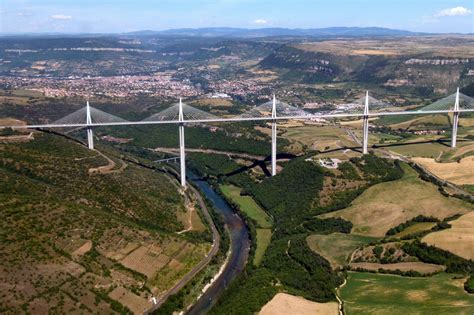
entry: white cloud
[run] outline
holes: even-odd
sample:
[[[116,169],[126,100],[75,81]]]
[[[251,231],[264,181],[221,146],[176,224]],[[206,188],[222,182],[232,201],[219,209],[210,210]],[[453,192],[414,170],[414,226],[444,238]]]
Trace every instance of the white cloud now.
[[[16,15],[20,17],[28,17],[32,15],[31,13],[27,12],[18,12]]]
[[[268,23],[268,21],[264,19],[257,19],[252,22],[254,24],[260,25],[264,25]]]
[[[69,15],[59,14],[54,14],[56,15],[51,15],[50,18],[56,20],[71,20],[72,18],[73,17]]]
[[[456,16],[465,16],[470,15],[472,14],[472,10],[470,10],[464,7],[458,6],[459,7],[455,7],[442,10],[435,14],[435,17],[439,17]]]

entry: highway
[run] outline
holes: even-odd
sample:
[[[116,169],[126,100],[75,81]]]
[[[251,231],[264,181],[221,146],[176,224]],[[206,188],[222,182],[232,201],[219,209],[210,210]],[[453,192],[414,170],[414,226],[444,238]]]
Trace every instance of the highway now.
[[[64,124],[43,124],[21,125],[1,125],[0,128],[23,129],[52,128],[79,128],[107,126],[121,126],[144,125],[173,124],[180,125],[206,123],[236,122],[255,121],[269,121],[296,120],[308,120],[324,118],[351,118],[378,117],[385,116],[408,115],[452,114],[453,113],[474,112],[474,109],[460,109],[456,111],[452,110],[438,110],[414,111],[392,112],[372,112],[368,114],[360,113],[321,114],[315,114],[288,116],[266,117],[241,117],[213,118],[195,119],[189,120],[185,119],[181,120],[154,120],[132,121],[97,122],[87,123],[87,121]]]
[[[267,157],[263,156],[250,154],[246,153],[226,151],[217,150],[209,149],[200,149],[186,148],[186,152],[197,153],[217,154],[222,155],[226,155],[232,157],[237,157],[246,159],[259,160],[263,160]],[[179,153],[179,148],[174,148],[158,147],[153,149],[153,151],[166,153],[176,155],[180,154]]]

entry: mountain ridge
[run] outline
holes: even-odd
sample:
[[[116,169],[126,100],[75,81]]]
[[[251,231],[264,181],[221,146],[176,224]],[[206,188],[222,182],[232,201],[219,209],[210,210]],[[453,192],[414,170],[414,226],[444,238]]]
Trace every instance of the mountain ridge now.
[[[73,37],[96,36],[102,36],[106,35],[113,36],[151,36],[155,35],[195,37],[224,37],[247,38],[278,37],[292,36],[305,37],[353,37],[376,36],[403,36],[426,35],[435,35],[438,33],[429,33],[379,27],[349,27],[335,26],[337,27],[315,28],[285,28],[281,27],[251,28],[217,27],[189,28],[183,28],[160,30],[141,30],[129,32],[105,33],[60,33],[56,32],[44,33],[22,33],[18,34],[8,33],[0,33],[0,37],[31,37],[48,36],[59,37],[68,36]]]
[[[326,37],[339,36],[347,36],[351,37],[366,36],[396,36],[419,35],[430,35],[433,33],[425,33],[379,27],[338,27],[316,28],[283,28],[279,27],[259,28],[243,28],[221,27],[207,27],[205,28],[189,28],[171,29],[160,31],[147,30],[124,33],[128,35],[174,35],[208,37],[259,37],[290,36]]]

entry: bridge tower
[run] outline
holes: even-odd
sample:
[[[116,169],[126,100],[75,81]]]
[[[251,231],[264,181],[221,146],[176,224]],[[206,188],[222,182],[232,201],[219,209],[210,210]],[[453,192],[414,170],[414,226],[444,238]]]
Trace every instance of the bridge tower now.
[[[454,148],[456,147],[457,136],[459,117],[459,86],[457,89],[454,107],[453,115],[453,119],[451,147]]]
[[[272,123],[272,135],[271,156],[271,175],[274,176],[276,175],[276,160],[277,140],[277,134],[276,113],[276,99],[275,94],[273,94],[272,111],[272,117],[273,119],[271,125]]]
[[[86,106],[86,123],[88,126],[86,130],[87,130],[87,134],[88,146],[89,149],[93,150],[94,148],[93,130],[92,129],[89,125],[90,125],[92,124],[92,120],[91,115],[89,102],[87,99]]]
[[[186,187],[186,179],[185,158],[185,149],[184,128],[184,122],[183,124],[184,119],[183,110],[182,100],[180,97],[179,102],[179,110],[178,114],[179,126],[179,130],[180,152],[180,177],[181,185],[182,187]]]
[[[363,154],[367,154],[368,152],[368,138],[369,132],[368,128],[369,124],[369,98],[368,91],[366,91],[365,104],[364,110],[363,125]]]

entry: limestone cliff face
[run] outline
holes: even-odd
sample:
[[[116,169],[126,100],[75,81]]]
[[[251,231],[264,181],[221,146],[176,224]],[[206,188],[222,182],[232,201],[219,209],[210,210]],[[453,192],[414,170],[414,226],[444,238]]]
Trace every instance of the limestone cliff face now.
[[[451,90],[457,86],[462,86],[474,82],[474,58],[454,58],[431,56],[427,57],[416,55],[401,55],[340,54],[336,52],[324,52],[303,50],[297,47],[283,46],[262,60],[258,66],[267,69],[280,70],[285,79],[303,83],[308,83],[342,81],[357,81],[357,82],[378,84],[393,88],[425,88],[430,91],[442,93]]]

